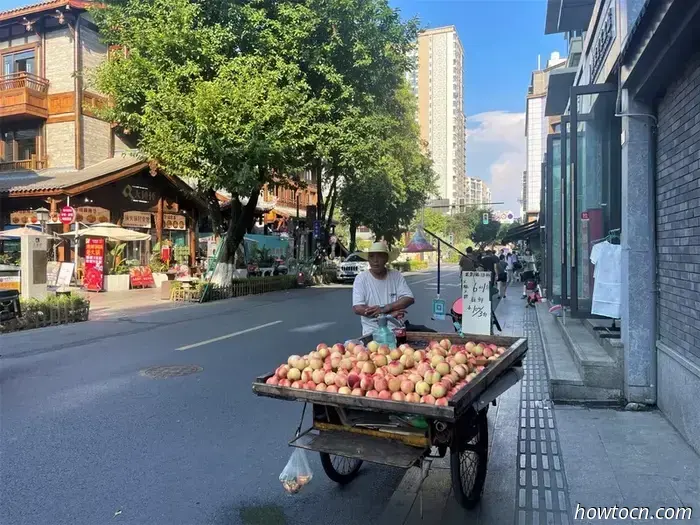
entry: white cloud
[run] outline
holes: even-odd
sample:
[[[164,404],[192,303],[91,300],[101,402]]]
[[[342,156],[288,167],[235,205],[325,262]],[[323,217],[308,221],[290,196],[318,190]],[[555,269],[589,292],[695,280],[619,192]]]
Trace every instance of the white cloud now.
[[[522,183],[522,173],[526,166],[525,123],[525,113],[498,111],[490,111],[467,117],[467,174],[472,177],[479,177],[484,179],[492,190],[492,201],[505,203],[493,207],[497,209],[510,210],[519,215],[520,206],[518,202]]]

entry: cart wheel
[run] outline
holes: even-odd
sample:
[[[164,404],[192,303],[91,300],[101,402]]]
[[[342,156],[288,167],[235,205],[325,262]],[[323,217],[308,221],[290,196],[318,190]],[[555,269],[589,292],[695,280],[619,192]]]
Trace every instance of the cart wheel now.
[[[351,481],[356,477],[363,462],[362,460],[333,455],[321,452],[320,455],[322,466],[327,476],[333,481],[341,485],[345,485]]]
[[[476,432],[470,441],[451,448],[451,474],[453,491],[457,500],[461,506],[467,509],[471,509],[475,507],[481,498],[487,470],[488,452],[488,423],[486,415],[487,411],[483,410],[477,415],[474,423]]]

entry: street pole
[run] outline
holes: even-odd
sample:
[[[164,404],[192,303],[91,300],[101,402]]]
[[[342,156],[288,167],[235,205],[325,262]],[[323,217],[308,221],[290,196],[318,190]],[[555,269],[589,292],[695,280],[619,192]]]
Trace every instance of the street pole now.
[[[437,274],[437,298],[440,299],[441,276],[441,241],[438,237],[437,252],[437,265],[438,269]]]

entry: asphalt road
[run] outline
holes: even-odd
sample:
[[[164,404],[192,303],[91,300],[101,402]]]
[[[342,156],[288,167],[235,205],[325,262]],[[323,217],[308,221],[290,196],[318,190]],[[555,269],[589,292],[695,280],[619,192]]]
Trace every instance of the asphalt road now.
[[[365,464],[358,479],[341,489],[323,475],[317,454],[310,456],[314,477],[312,482],[297,496],[286,496],[277,478],[292,451],[287,445],[299,422],[302,405],[255,397],[251,391],[251,379],[273,369],[291,353],[307,353],[319,342],[335,343],[360,334],[360,320],[350,312],[350,288],[326,288],[281,292],[162,311],[144,312],[111,319],[0,336],[0,524],[7,525],[249,525],[372,524],[401,480],[403,471]],[[450,331],[449,322],[430,322],[431,299],[435,296],[435,271],[408,277],[417,300],[408,317],[414,322]],[[188,376],[159,379],[144,375],[143,369],[164,365],[197,365],[201,370]],[[443,273],[443,297],[449,300],[458,297],[456,266]]]

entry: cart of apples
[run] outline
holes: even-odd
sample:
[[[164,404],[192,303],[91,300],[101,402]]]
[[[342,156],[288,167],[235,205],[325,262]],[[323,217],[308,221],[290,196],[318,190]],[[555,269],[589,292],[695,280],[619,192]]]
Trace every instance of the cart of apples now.
[[[498,360],[506,352],[506,348],[484,342],[467,342],[463,344],[453,344],[448,338],[440,341],[430,341],[425,348],[417,349],[405,343],[394,349],[370,341],[366,346],[359,342],[336,343],[330,347],[323,342],[307,355],[292,355],[265,382],[270,385],[372,398],[445,406],[454,395],[472,381],[483,371]]]

